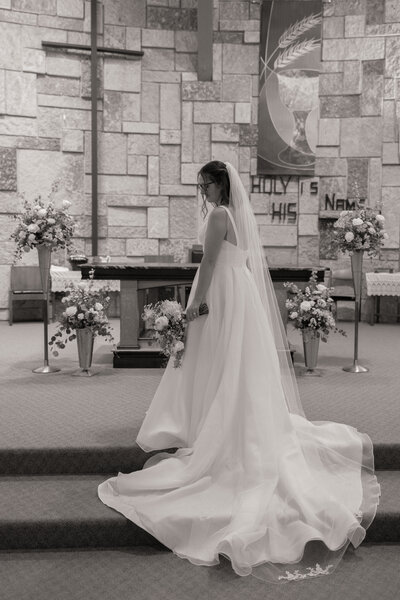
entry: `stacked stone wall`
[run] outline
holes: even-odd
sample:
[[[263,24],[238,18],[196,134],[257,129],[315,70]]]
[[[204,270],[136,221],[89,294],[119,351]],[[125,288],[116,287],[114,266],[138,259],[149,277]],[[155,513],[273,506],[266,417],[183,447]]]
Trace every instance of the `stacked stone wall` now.
[[[313,265],[342,266],[349,260],[321,258],[327,216],[337,216],[326,211],[326,194],[343,199],[351,195],[356,181],[369,203],[383,202],[383,212],[388,218],[390,238],[379,258],[367,268],[383,265],[398,268],[400,164],[398,147],[400,10],[396,2],[381,0],[339,0],[323,5],[323,72],[320,77],[320,114],[315,177],[268,178],[261,183],[257,176],[257,129],[259,66],[260,2],[214,0],[213,81],[197,80],[197,0],[104,0],[98,3],[98,44],[145,52],[141,60],[100,55],[98,77],[99,180],[99,255],[109,255],[115,261],[144,260],[144,255],[173,255],[175,262],[188,261],[190,247],[196,243],[201,203],[195,187],[199,167],[210,159],[228,160],[237,167],[249,192],[270,265]],[[0,315],[6,316],[10,267],[14,248],[9,236],[14,226],[10,217],[20,209],[19,193],[24,192],[27,198],[47,194],[55,179],[61,179],[60,197],[69,197],[78,222],[75,250],[91,255],[91,172],[90,63],[86,53],[43,49],[42,41],[90,44],[90,2],[86,0],[0,0],[0,307]],[[24,263],[36,263],[36,255],[32,252],[24,256]],[[54,260],[67,265],[66,253],[60,253]],[[281,205],[289,208],[282,218],[277,215]]]

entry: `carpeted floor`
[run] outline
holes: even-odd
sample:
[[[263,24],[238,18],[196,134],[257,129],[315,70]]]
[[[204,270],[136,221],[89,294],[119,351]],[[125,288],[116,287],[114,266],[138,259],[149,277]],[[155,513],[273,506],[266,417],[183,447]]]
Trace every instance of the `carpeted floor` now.
[[[294,332],[290,334],[291,341],[298,349],[295,358],[301,397],[308,419],[346,422],[369,434],[374,442],[376,464],[382,489],[382,497],[376,521],[370,530],[376,544],[364,544],[355,552],[349,551],[337,572],[329,577],[280,586],[265,584],[251,577],[239,578],[233,572],[228,561],[221,556],[221,565],[212,568],[196,567],[160,547],[149,547],[154,541],[120,515],[104,506],[96,497],[97,483],[112,471],[139,469],[147,457],[135,444],[136,434],[163,372],[159,369],[112,369],[111,348],[96,340],[93,369],[99,372],[95,377],[85,379],[70,376],[78,367],[75,341],[68,346],[58,359],[51,359],[51,363],[62,368],[59,373],[47,375],[33,374],[31,369],[43,363],[43,329],[40,323],[16,323],[12,327],[0,322],[0,546],[0,600],[125,600],[196,600],[200,598],[212,600],[237,599],[247,596],[252,599],[293,600],[339,600],[345,597],[349,600],[397,600],[399,588],[400,545],[389,540],[400,541],[400,410],[398,402],[400,387],[400,336],[399,325],[368,325],[361,322],[359,362],[371,370],[365,374],[343,373],[342,366],[352,363],[353,329],[351,322],[342,324],[349,334],[348,338],[333,335],[327,344],[320,344],[319,377],[302,376],[301,338]],[[114,321],[115,336],[118,341],[119,321]]]

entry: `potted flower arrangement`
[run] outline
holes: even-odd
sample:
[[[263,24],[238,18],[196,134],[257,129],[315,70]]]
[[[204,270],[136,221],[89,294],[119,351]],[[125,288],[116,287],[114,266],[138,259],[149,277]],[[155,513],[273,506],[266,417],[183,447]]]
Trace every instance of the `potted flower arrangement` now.
[[[90,371],[92,359],[94,339],[97,335],[105,337],[109,342],[113,342],[112,330],[106,313],[110,303],[109,289],[105,287],[93,290],[93,280],[94,270],[89,271],[90,283],[85,282],[69,284],[67,293],[62,299],[64,310],[59,317],[58,329],[52,337],[49,343],[53,356],[58,356],[58,349],[64,349],[67,342],[77,339],[80,370],[74,374],[89,376],[95,374]]]
[[[323,284],[317,282],[317,270],[313,270],[307,286],[302,290],[295,284],[287,281],[284,285],[287,289],[290,296],[286,301],[286,307],[288,310],[288,318],[295,328],[300,330],[302,334],[306,368],[306,372],[312,374],[317,364],[319,341],[327,342],[327,337],[331,330],[346,336],[345,331],[337,328],[335,320],[332,313],[332,306],[334,302],[330,295],[333,291],[333,288],[329,288]]]
[[[51,373],[60,370],[48,364],[48,331],[47,326],[48,303],[51,257],[52,250],[66,248],[71,249],[75,223],[73,217],[67,212],[71,203],[67,200],[63,201],[61,206],[56,206],[52,198],[60,185],[58,180],[52,186],[47,203],[42,198],[39,194],[32,203],[24,199],[22,212],[13,216],[17,221],[17,225],[10,237],[16,241],[15,259],[21,258],[23,252],[28,252],[33,249],[37,248],[39,265],[44,297],[44,366],[33,369],[37,373]]]
[[[152,336],[158,343],[163,354],[168,358],[173,357],[174,361],[173,365],[176,369],[181,366],[184,352],[187,325],[186,316],[180,303],[176,301],[164,300],[154,304],[149,304],[144,307],[142,318],[145,322],[147,328],[152,330]],[[203,315],[208,313],[208,308],[206,304],[202,303],[199,308],[199,314]]]

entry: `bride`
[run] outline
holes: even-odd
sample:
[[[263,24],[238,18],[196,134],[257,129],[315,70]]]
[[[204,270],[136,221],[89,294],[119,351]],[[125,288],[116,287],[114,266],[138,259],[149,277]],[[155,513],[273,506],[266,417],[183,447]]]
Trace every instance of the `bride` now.
[[[342,423],[307,421],[302,410],[285,334],[250,203],[238,173],[230,163],[213,161],[204,165],[199,174],[199,184],[207,217],[198,237],[204,246],[203,259],[194,279],[186,313],[189,322],[182,366],[176,369],[170,359],[137,437],[137,443],[144,451],[176,449],[174,453],[162,451],[148,459],[141,471],[116,476],[102,483],[98,489],[100,499],[148,532],[179,556],[197,565],[217,565],[221,554],[227,557],[238,575],[252,575],[266,581],[281,582],[331,574],[350,543],[356,548],[363,540],[379,503],[380,487],[374,474],[373,448],[370,437]],[[207,302],[210,313],[198,316],[201,302]],[[208,216],[205,200],[215,207]]]

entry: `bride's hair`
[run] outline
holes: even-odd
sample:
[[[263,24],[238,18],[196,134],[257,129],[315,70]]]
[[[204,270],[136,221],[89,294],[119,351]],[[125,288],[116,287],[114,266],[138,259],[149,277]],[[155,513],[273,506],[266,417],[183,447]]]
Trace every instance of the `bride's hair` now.
[[[215,160],[207,163],[202,167],[198,173],[198,180],[200,176],[204,179],[205,174],[209,176],[211,180],[221,186],[221,204],[229,205],[230,189],[230,182],[226,164],[220,161]],[[204,219],[208,212],[205,198],[203,196],[202,213]]]

